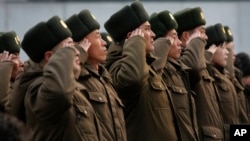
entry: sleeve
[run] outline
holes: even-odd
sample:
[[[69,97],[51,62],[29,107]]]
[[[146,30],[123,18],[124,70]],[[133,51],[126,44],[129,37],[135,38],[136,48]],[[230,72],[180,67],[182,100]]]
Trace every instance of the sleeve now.
[[[118,90],[134,90],[132,91],[140,90],[143,84],[145,84],[145,79],[146,81],[149,73],[149,69],[148,66],[146,62],[146,46],[144,38],[143,38],[139,36],[134,36],[126,41],[123,47],[122,57],[119,61],[118,59],[114,64],[113,63],[109,70],[112,77],[114,83]]]
[[[10,81],[13,65],[11,61],[7,61],[5,62],[1,62],[0,65],[0,81],[1,79],[0,84],[0,111],[5,112],[6,112],[6,106],[9,100],[10,91],[11,91],[10,85]]]
[[[73,62],[76,55],[74,49],[69,47],[65,47],[57,50],[51,57],[48,63],[44,67],[43,71],[44,71],[42,79],[42,83],[38,86],[34,85],[30,87],[30,94],[28,98],[28,102],[29,106],[36,115],[39,120],[48,122],[49,121],[55,121],[62,117],[68,110],[72,105],[73,101],[73,94],[75,90],[76,86],[76,82],[73,69]],[[33,95],[32,93],[38,93]]]
[[[187,46],[181,57],[181,61],[186,65],[195,70],[199,70],[205,68],[206,64],[205,63],[205,59],[204,55],[205,49],[206,41],[200,38],[195,38],[190,41],[190,42]]]
[[[76,49],[78,49],[80,53],[79,58],[81,63],[84,64],[86,61],[88,57],[88,55],[86,51],[81,47],[79,45],[75,45]]]
[[[169,40],[165,38],[157,38],[159,39],[155,40],[154,45],[155,48],[153,52],[152,53],[156,58],[157,56],[157,59],[152,65],[155,69],[157,72],[161,72],[166,65],[166,63],[168,56],[169,51],[171,47],[171,44]]]
[[[210,51],[205,51],[204,56],[205,54],[205,59],[209,62],[211,62],[213,58],[213,53],[209,52]]]

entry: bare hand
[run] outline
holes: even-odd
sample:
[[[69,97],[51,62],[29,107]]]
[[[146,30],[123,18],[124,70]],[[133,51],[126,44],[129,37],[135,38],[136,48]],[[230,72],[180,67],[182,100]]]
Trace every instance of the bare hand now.
[[[11,53],[10,55],[8,51],[4,51],[4,52],[0,54],[0,62],[7,61],[11,61],[12,59],[12,55]]]
[[[215,53],[218,47],[214,44],[212,44],[207,50],[207,51],[212,53],[213,55]]]
[[[172,37],[168,36],[167,37],[167,38],[170,42],[172,47],[174,40]]]
[[[189,38],[187,41],[187,43],[188,45],[190,41],[195,38],[200,37],[201,39],[201,33],[199,31],[195,31]]]
[[[130,36],[128,37],[130,38],[137,35],[144,37],[144,34],[142,30],[138,28],[133,31],[132,32]]]
[[[88,39],[84,38],[84,39],[78,42],[78,45],[81,47],[87,52],[89,48],[91,45],[91,44]]]

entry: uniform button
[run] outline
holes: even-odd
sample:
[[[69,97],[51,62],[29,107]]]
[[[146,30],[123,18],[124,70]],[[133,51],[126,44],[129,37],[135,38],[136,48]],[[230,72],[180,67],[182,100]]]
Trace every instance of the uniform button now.
[[[88,113],[85,109],[84,112],[85,114],[89,114]]]
[[[102,98],[101,97],[97,98],[101,101],[102,101]]]
[[[182,92],[181,88],[179,91]]]
[[[213,136],[216,137],[215,133]]]

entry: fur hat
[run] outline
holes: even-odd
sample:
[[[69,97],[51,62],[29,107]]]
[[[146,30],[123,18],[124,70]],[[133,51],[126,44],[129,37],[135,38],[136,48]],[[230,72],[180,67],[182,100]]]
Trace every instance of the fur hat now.
[[[15,32],[13,31],[9,31],[11,32],[6,32],[1,34],[0,37],[0,53],[1,53],[5,50],[9,52],[10,53],[19,53],[20,51],[21,46],[19,38]]]
[[[235,58],[234,66],[238,68],[238,69],[242,71],[243,75],[243,76],[247,76],[250,75],[250,58],[249,54],[248,54],[244,52],[241,52],[237,54]]]
[[[44,57],[44,53],[52,49],[59,43],[63,40],[67,38],[72,36],[71,32],[63,20],[57,16],[54,16],[51,18],[46,22],[41,22],[36,25],[30,29],[25,33],[24,38],[21,44],[23,49],[27,54],[30,58],[33,61],[37,63],[41,61]]]
[[[86,10],[82,10],[79,14],[75,14],[73,15],[68,19],[65,22],[68,26],[72,33],[72,37],[75,42],[79,42],[81,40],[90,33],[95,30],[100,28],[100,25],[96,19],[93,15],[89,10],[85,9]]]
[[[121,9],[115,13],[105,22],[104,26],[107,31],[111,36],[115,42],[119,42],[125,39],[127,35],[128,32],[132,31],[138,27],[145,22],[149,20],[149,18],[148,14],[145,9],[142,3],[138,1],[134,1],[130,6],[128,5],[125,6]]]
[[[156,35],[156,38],[162,37],[169,31],[173,29],[176,29],[177,30],[178,25],[175,19],[172,14],[172,13],[168,12],[170,11],[164,10],[166,11],[163,11],[157,14],[158,13],[153,13],[150,17],[149,21],[151,25],[151,27],[153,31]]]
[[[202,13],[202,9],[200,7],[197,7],[193,8],[186,8],[182,10],[178,11],[175,14],[174,12],[174,16],[178,24],[178,28],[177,31],[180,36],[182,33],[182,32],[194,29],[196,27],[203,25],[207,24],[206,23],[205,17],[203,11]]]
[[[227,39],[226,42],[230,42],[233,41],[233,35],[229,27],[228,26],[224,26],[224,28],[226,35]]]
[[[209,26],[206,29],[206,33],[208,37],[207,43],[205,48],[207,49],[208,48],[213,44],[217,45],[217,46],[225,42],[227,38],[226,39],[226,34],[223,26],[221,25],[223,24],[218,23],[217,24]]]
[[[109,48],[109,47],[113,42],[113,40],[111,36],[106,32],[101,32],[101,36],[103,40],[107,43],[106,47]]]

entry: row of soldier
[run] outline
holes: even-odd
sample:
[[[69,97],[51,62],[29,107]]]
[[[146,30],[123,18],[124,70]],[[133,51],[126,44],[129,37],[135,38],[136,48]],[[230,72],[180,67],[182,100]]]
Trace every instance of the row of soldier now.
[[[0,69],[1,73],[0,92],[1,111],[15,117],[27,126],[31,131],[31,140],[36,141],[80,141],[84,140],[99,141],[163,141],[167,140],[174,141],[229,141],[229,124],[249,124],[250,116],[250,105],[247,100],[249,96],[244,91],[245,87],[241,80],[241,71],[234,66],[234,52],[233,37],[229,27],[219,23],[206,27],[205,17],[200,7],[183,9],[173,14],[166,10],[149,15],[141,2],[136,1],[123,7],[115,13],[103,25],[113,40],[111,46],[104,41],[99,31],[100,25],[89,10],[85,9],[63,21],[60,17],[54,16],[47,20],[40,22],[28,30],[25,34],[21,45],[15,32],[2,33],[0,40],[1,53],[0,58]],[[30,58],[23,64],[19,57],[20,46]]]

